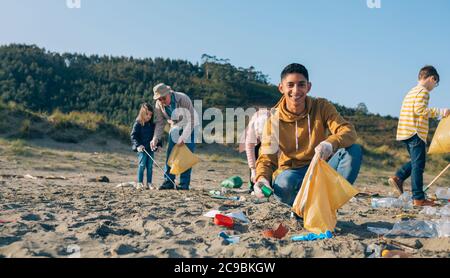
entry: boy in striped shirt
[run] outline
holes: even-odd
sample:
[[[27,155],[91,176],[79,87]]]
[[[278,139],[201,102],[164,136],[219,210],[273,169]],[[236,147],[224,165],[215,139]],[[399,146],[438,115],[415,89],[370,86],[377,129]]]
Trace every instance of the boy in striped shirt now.
[[[402,166],[393,177],[389,178],[388,182],[392,186],[401,194],[403,193],[403,184],[406,179],[411,176],[413,200],[414,206],[435,206],[434,201],[425,199],[425,194],[423,190],[423,174],[426,162],[426,147],[429,125],[429,118],[447,117],[450,113],[449,109],[428,108],[428,104],[431,91],[438,86],[440,79],[437,70],[432,66],[424,66],[419,73],[419,83],[404,98],[400,114],[397,132],[397,141],[401,141],[405,143],[407,149],[411,159],[411,161]]]

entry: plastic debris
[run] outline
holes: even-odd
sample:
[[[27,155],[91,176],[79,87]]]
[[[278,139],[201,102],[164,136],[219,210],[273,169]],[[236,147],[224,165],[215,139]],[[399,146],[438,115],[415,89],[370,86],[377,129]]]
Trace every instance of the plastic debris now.
[[[238,236],[232,236],[228,235],[225,231],[223,231],[219,233],[219,237],[223,238],[228,244],[235,244],[239,243],[240,239],[240,237]]]
[[[208,192],[210,193],[208,194],[212,195],[221,196],[221,191],[216,190],[212,190]]]
[[[285,227],[281,222],[276,229],[267,230],[263,232],[264,237],[267,237],[280,239],[284,238],[289,231],[289,228]]]
[[[203,215],[203,216],[211,218],[214,218],[217,214],[221,214],[241,221],[245,223],[250,223],[250,222],[243,212],[239,211],[237,212],[233,212],[226,214],[218,210],[212,210]]]
[[[446,217],[446,216],[450,216],[450,205],[447,205],[443,207],[439,209],[440,208],[432,207],[424,207],[420,214],[431,215]]]
[[[317,234],[313,233],[310,233],[305,235],[301,235],[293,236],[291,238],[292,241],[313,241],[318,240],[329,239],[333,237],[331,231],[327,231],[324,233]]]
[[[407,221],[403,221],[395,223],[393,229],[384,236],[407,236],[425,238],[433,238],[438,236],[438,231],[435,222],[431,221],[415,220],[411,220]]]
[[[227,200],[238,201],[240,200],[240,197],[236,196],[229,197],[217,195],[211,195],[211,198],[223,200]]]
[[[367,230],[374,233],[378,235],[382,235],[387,234],[390,230],[385,228],[369,227],[367,227]]]
[[[216,214],[214,218],[214,223],[219,226],[223,226],[231,229],[234,227],[234,223],[233,218],[230,217],[222,214]]]
[[[263,193],[266,198],[270,197],[273,194],[273,190],[265,185],[264,184],[261,188],[262,193]]]
[[[222,214],[222,212],[218,210],[212,210],[208,212],[203,215],[203,216],[211,218],[214,218],[216,214]]]
[[[439,212],[438,211],[436,207],[431,207],[427,206],[429,207],[424,207],[422,211],[420,211],[420,214],[431,215],[435,215]]]
[[[412,255],[400,250],[383,250],[381,254],[382,258],[408,258],[412,257]]]
[[[239,211],[240,212],[232,212],[225,215],[239,220],[245,223],[249,223],[250,222],[247,218],[244,213]]]
[[[138,189],[143,188],[143,185],[140,184],[135,182],[124,182],[126,183],[121,183],[116,186],[116,188],[132,187]]]
[[[438,199],[450,200],[450,188],[446,188],[438,187],[436,188],[436,192],[435,194]]]
[[[441,238],[446,237],[450,237],[450,220],[448,219],[442,219],[436,221],[436,227],[438,234],[439,237]]]
[[[398,198],[394,198],[390,197],[386,198],[373,198],[371,203],[373,208],[395,208],[412,209],[412,197],[410,193],[406,192],[405,192]]]
[[[440,215],[444,217],[445,215],[446,217],[450,216],[450,204],[447,205],[441,208],[440,213]]]
[[[242,186],[243,182],[242,178],[241,178],[238,176],[233,176],[229,178],[228,178],[223,181],[222,180],[221,186],[227,188],[239,188]]]
[[[366,249],[366,253],[370,253],[371,254],[367,257],[370,258],[379,258],[381,257],[382,247],[380,245],[374,244],[369,244]]]
[[[418,218],[417,217],[417,216],[413,214],[401,213],[403,214],[399,214],[395,216],[395,218],[399,218],[403,220],[412,219]]]

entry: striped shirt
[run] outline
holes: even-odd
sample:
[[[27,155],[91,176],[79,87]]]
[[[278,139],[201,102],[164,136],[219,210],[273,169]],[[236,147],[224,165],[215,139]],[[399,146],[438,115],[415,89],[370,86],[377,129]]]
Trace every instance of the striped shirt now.
[[[412,137],[416,134],[426,143],[429,129],[429,118],[436,118],[444,113],[440,109],[434,108],[428,108],[428,106],[430,95],[427,89],[423,85],[418,85],[411,90],[404,98],[400,114],[397,132],[397,140],[400,141],[406,140]]]

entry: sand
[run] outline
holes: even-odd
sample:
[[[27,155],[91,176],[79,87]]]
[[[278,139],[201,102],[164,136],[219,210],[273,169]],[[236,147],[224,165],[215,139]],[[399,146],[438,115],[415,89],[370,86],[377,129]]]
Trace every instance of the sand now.
[[[367,230],[368,226],[391,228],[399,219],[395,216],[404,213],[414,214],[418,219],[430,219],[434,217],[420,214],[420,209],[407,210],[397,209],[371,209],[370,196],[362,193],[338,211],[338,222],[334,239],[312,242],[292,242],[289,236],[306,233],[300,222],[291,217],[290,209],[274,200],[257,204],[254,197],[248,194],[246,187],[226,195],[243,197],[244,201],[219,200],[209,197],[209,190],[220,190],[219,183],[228,176],[239,175],[247,180],[247,169],[245,163],[240,160],[210,154],[211,149],[199,150],[202,162],[194,168],[190,191],[167,191],[149,190],[139,191],[132,188],[115,188],[119,183],[135,181],[136,159],[127,146],[118,143],[109,149],[94,153],[89,147],[64,145],[38,146],[30,147],[36,153],[28,157],[14,157],[0,156],[0,175],[65,176],[67,180],[57,180],[8,177],[0,178],[0,220],[7,223],[0,223],[0,257],[79,257],[86,258],[109,257],[147,257],[170,258],[224,257],[229,258],[274,257],[363,258],[369,255],[365,251],[368,245],[382,242],[381,238]],[[250,221],[248,224],[238,221],[233,230],[228,230],[228,234],[240,236],[240,243],[228,244],[217,235],[225,229],[214,224],[212,219],[202,215],[213,209],[225,212],[242,211]],[[397,242],[413,245],[418,239],[424,247],[410,252],[414,257],[450,257],[450,238],[423,239],[396,237]],[[364,168],[355,186],[361,192],[391,196],[390,188],[384,184],[385,176],[390,173],[369,171]],[[281,223],[291,230],[283,240],[264,238],[262,232]],[[110,183],[89,182],[88,179],[104,175],[110,179]],[[159,185],[162,181],[162,173],[154,166],[154,184]],[[156,157],[159,164],[163,165],[164,153],[158,153]],[[444,179],[436,186],[445,186],[448,180]],[[433,177],[427,176],[428,181]]]

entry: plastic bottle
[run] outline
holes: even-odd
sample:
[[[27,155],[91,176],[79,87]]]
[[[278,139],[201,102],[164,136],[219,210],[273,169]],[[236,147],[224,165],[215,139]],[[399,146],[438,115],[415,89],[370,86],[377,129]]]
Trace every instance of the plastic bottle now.
[[[405,192],[398,198],[389,197],[387,198],[373,198],[372,201],[372,207],[375,208],[398,208],[411,209],[412,207],[412,198],[410,193],[406,192]]]
[[[222,187],[231,188],[239,188],[241,187],[243,183],[242,179],[238,176],[233,176],[223,181],[221,184]]]
[[[406,236],[426,238],[434,238],[438,236],[437,224],[433,221],[415,220],[411,220],[407,221],[402,221],[395,223],[391,231],[384,236]]]
[[[268,187],[265,185],[264,184],[261,188],[262,193],[263,191],[264,196],[268,198],[269,197],[273,194],[273,193],[272,189]]]
[[[435,194],[438,199],[450,200],[450,188],[437,187],[436,189],[436,193]]]
[[[436,221],[436,227],[438,234],[439,237],[442,238],[446,237],[450,237],[450,220],[446,218],[442,218],[442,219]]]
[[[395,203],[397,199],[393,198],[373,198],[371,204],[373,209],[374,208],[388,208],[392,207],[394,203]]]

